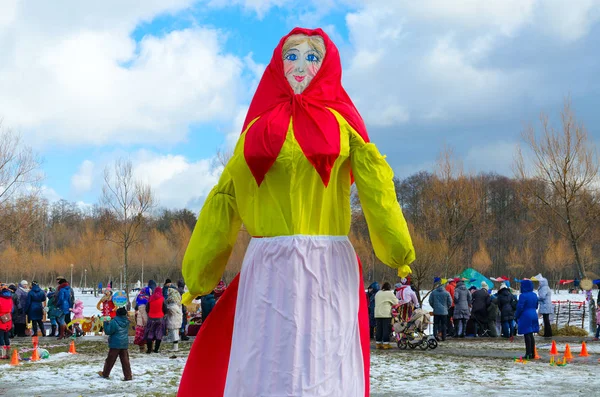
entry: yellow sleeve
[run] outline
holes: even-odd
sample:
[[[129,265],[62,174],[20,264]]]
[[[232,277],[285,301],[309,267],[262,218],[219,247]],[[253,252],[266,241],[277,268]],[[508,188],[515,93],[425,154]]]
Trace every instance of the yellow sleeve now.
[[[346,124],[349,129],[351,166],[361,204],[367,222],[371,240],[376,256],[385,264],[393,268],[398,268],[399,277],[405,277],[412,272],[408,265],[415,260],[415,253],[407,225],[396,196],[393,180],[393,171],[373,143],[366,143],[359,134]]]
[[[236,202],[234,186],[231,176],[226,168],[221,176],[219,182],[212,190],[207,198],[199,216],[183,259],[182,272],[189,291],[182,298],[182,304],[187,305],[198,296],[211,292],[221,279],[241,226],[241,219],[238,213]]]

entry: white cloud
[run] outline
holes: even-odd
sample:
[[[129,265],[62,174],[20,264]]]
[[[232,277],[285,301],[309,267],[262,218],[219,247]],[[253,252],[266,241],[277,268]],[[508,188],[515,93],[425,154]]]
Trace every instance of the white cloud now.
[[[38,146],[50,142],[58,144],[153,143],[171,143],[183,140],[190,124],[228,120],[232,115],[230,109],[236,108],[242,83],[243,62],[238,58],[224,53],[222,47],[225,35],[217,30],[198,27],[172,32],[162,37],[147,36],[137,45],[129,36],[139,22],[148,21],[163,13],[180,11],[190,6],[192,0],[164,1],[151,0],[139,5],[114,1],[100,3],[88,2],[72,3],[18,2],[14,17],[0,19],[0,52],[4,55],[0,67],[0,108],[6,123],[22,131],[27,140]]]
[[[71,186],[75,193],[78,194],[88,192],[92,187],[93,180],[94,176],[94,164],[91,160],[86,160],[81,164],[77,173],[72,176],[71,181]]]
[[[62,197],[52,188],[48,186],[44,185],[41,188],[41,195],[51,203],[55,202],[61,199]]]
[[[159,155],[146,151],[141,151],[134,156],[132,160],[134,164],[134,176],[149,184],[154,190],[160,206],[171,208],[188,208],[199,210],[205,198],[218,180],[220,169],[214,169],[212,159],[202,159],[194,162],[180,155]]]

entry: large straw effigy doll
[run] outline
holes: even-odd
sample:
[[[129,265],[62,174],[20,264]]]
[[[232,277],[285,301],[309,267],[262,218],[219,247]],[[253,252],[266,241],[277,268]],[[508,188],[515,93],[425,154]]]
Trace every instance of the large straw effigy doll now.
[[[341,84],[341,64],[338,50],[323,31],[297,28],[282,38],[260,82],[249,109],[239,141],[218,183],[207,198],[185,254],[183,272],[190,293],[184,296],[184,304],[195,297],[211,292],[221,278],[242,222],[253,237],[247,250],[240,274],[234,279],[201,328],[189,356],[179,388],[179,396],[369,396],[369,334],[367,308],[361,268],[348,237],[351,218],[350,198],[351,182],[355,181],[375,252],[383,263],[398,270],[403,277],[410,273],[409,264],[416,258],[406,223],[396,198],[392,170],[374,145],[369,140],[364,122]]]

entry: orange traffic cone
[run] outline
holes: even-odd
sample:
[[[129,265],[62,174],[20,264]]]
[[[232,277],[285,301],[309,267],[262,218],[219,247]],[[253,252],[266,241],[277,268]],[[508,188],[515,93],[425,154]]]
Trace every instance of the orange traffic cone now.
[[[67,353],[73,354],[77,354],[75,347],[75,345],[74,341],[71,341],[70,347],[69,348],[69,352]]]
[[[582,342],[582,347],[581,351],[579,355],[581,357],[589,357],[588,350],[587,352],[587,347],[585,342],[586,341]]]
[[[33,336],[32,339],[34,349],[36,349],[38,346],[38,336]]]
[[[569,344],[566,344],[566,346],[564,356],[565,359],[569,360],[573,359],[573,357],[570,348]]]
[[[541,358],[538,353],[537,349],[538,348],[534,346],[534,359],[537,360],[541,359]]]
[[[40,358],[37,347],[35,348],[34,348],[32,353],[31,360],[32,362],[41,360],[40,359]]]
[[[13,349],[11,359],[10,365],[12,366],[16,366],[20,365],[19,360],[17,349]]]
[[[559,354],[557,350],[556,342],[554,341],[552,341],[552,347],[551,345],[550,355],[557,355]]]

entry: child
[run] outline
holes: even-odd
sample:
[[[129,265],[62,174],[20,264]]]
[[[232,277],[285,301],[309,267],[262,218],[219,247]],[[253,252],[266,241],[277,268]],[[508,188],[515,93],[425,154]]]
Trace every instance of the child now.
[[[6,284],[0,284],[0,345],[2,345],[2,350],[0,353],[0,359],[8,359],[8,353],[10,346],[9,332],[12,328],[12,320],[13,304],[12,293]]]
[[[80,327],[80,323],[84,318],[83,314],[84,306],[83,302],[79,299],[75,301],[74,306],[70,311],[73,313],[73,320],[75,331],[76,336],[82,336],[83,332]]]
[[[97,373],[102,377],[108,379],[117,357],[117,355],[120,359],[125,379],[125,381],[132,380],[132,375],[130,365],[128,350],[128,331],[130,322],[127,316],[127,310],[124,308],[119,308],[116,312],[116,317],[109,322],[107,321],[104,322],[104,330],[107,335],[109,335],[109,351],[103,370]]]
[[[148,321],[145,328],[144,339],[147,343],[147,355],[153,352],[158,354],[164,332],[163,326],[164,310],[164,299],[161,287],[156,287],[152,295],[148,300],[146,307],[148,315]],[[152,350],[153,343],[155,340],[154,350]]]
[[[112,300],[112,290],[108,287],[100,300],[97,305],[97,309],[102,312],[102,316],[110,316],[111,319],[115,317],[115,312],[116,308]]]

